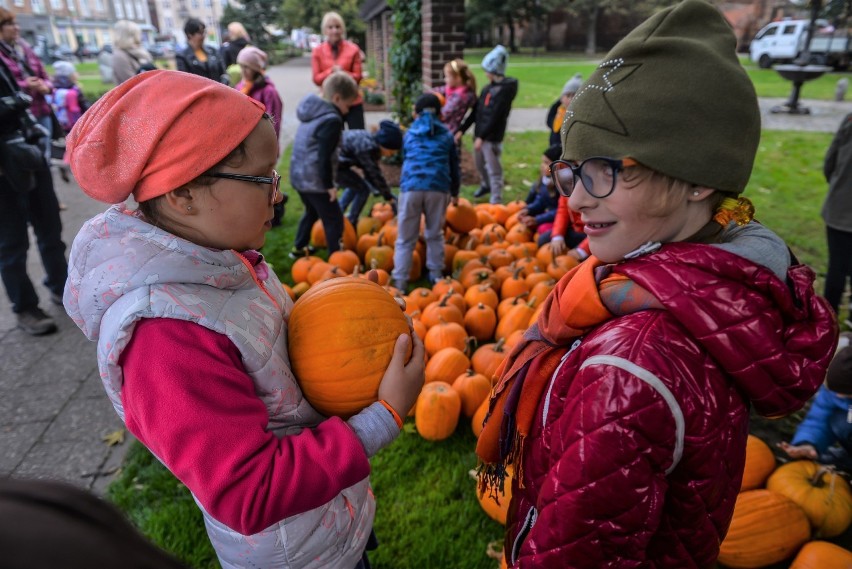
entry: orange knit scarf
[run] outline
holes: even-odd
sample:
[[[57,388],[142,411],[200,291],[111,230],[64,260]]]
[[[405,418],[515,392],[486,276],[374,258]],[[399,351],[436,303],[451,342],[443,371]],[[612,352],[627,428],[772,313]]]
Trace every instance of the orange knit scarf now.
[[[596,257],[592,256],[563,277],[546,300],[536,324],[525,335],[523,340],[516,345],[495,374],[499,378],[493,390],[483,430],[478,440],[476,452],[480,459],[480,488],[502,489],[507,465],[514,464],[516,479],[523,485],[522,457],[524,444],[529,434],[542,396],[550,380],[572,343],[599,325],[615,316],[662,306],[650,293],[622,275],[610,273]]]

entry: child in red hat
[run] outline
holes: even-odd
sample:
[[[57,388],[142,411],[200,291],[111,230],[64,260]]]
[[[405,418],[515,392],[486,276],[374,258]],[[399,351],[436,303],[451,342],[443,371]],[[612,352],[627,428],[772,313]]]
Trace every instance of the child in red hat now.
[[[236,90],[201,77],[173,71],[154,71],[136,76],[105,95],[77,122],[68,139],[70,165],[84,193],[114,205],[85,224],[73,242],[65,308],[88,338],[97,341],[98,365],[108,397],[128,428],[191,491],[204,516],[207,531],[223,567],[361,567],[376,506],[369,485],[369,458],[400,433],[394,415],[379,401],[347,420],[323,417],[304,399],[290,368],[287,347],[287,322],[293,303],[258,250],[270,228],[274,205],[281,200],[274,127],[260,104]],[[423,346],[415,337],[411,363],[403,366],[408,341],[400,338],[379,390],[379,396],[401,416],[413,405],[423,381]],[[132,195],[140,205],[133,211],[123,202]]]

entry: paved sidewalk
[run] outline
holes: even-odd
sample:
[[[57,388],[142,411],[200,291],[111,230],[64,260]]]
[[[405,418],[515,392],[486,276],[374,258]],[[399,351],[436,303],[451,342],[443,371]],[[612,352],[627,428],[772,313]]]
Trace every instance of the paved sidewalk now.
[[[15,328],[15,320],[5,294],[0,294],[0,450],[0,476],[11,475],[21,477],[56,478],[102,493],[119,468],[129,443],[129,438],[122,444],[108,446],[102,438],[123,427],[105,396],[97,371],[94,343],[88,341],[58,306],[50,305],[46,289],[39,284],[44,275],[35,245],[30,248],[28,270],[43,300],[42,306],[58,320],[59,333],[34,339]],[[270,69],[270,76],[282,95],[284,106],[282,130],[282,149],[291,143],[298,123],[295,113],[298,101],[306,94],[317,91],[310,78],[310,58],[300,58]],[[784,100],[761,100],[764,128],[834,132],[845,114],[852,112],[852,103],[841,103],[801,101],[814,110],[811,116],[773,115],[768,109]],[[105,206],[86,197],[73,182],[65,183],[55,173],[54,178],[59,198],[69,208],[62,213],[65,243],[69,246],[84,221],[103,210]],[[514,109],[508,127],[513,131],[544,130],[545,109]],[[367,125],[376,124],[390,113],[367,113]]]

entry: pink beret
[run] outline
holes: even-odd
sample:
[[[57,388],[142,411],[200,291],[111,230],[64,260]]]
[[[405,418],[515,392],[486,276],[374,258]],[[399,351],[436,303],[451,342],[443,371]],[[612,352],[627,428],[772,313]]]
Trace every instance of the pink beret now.
[[[258,48],[253,46],[245,46],[238,54],[236,63],[244,65],[255,71],[262,73],[266,70],[268,57],[267,54]]]
[[[193,180],[221,161],[248,136],[263,116],[264,106],[242,93],[224,85],[196,75],[175,71],[158,70],[139,74],[106,93],[77,122],[67,138],[67,159],[77,181],[86,194],[97,200],[111,204],[124,201],[132,194],[138,203],[167,193]]]

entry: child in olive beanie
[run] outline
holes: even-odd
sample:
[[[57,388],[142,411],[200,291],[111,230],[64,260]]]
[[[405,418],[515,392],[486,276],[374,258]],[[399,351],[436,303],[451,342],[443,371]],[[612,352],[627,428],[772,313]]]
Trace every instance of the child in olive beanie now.
[[[628,157],[653,170],[679,180],[733,194],[741,193],[749,180],[760,136],[760,115],[754,86],[736,56],[736,39],[728,23],[715,7],[705,1],[687,0],[651,17],[618,43],[572,99],[562,129],[564,159],[580,160],[593,156]]]

